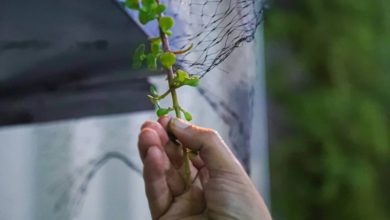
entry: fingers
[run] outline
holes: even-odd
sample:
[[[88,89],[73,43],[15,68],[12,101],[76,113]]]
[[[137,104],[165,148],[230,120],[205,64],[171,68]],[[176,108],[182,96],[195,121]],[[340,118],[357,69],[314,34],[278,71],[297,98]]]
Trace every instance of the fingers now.
[[[166,132],[162,126],[160,124],[153,121],[149,121],[148,119],[141,127],[141,131],[142,130],[145,128],[150,128],[156,131],[161,141],[162,146],[163,145],[167,144],[167,143],[169,140],[168,136]]]
[[[164,165],[164,158],[162,153],[160,149],[156,146],[150,146],[145,154],[144,163],[144,173],[145,189],[153,219],[156,219],[164,213],[169,207],[172,201],[172,196],[166,180],[165,170]]]
[[[162,156],[158,158],[161,161],[158,161],[159,167],[158,171],[163,170],[164,174],[164,178],[165,178],[171,193],[174,196],[182,193],[185,189],[185,184],[180,174],[172,165],[163,147],[162,146],[162,142],[161,138],[162,134],[149,126],[145,125],[140,133],[138,143],[140,156],[144,164],[144,175],[152,175],[155,171],[152,169],[147,169],[148,166],[152,166],[149,163],[155,164],[157,162],[153,161],[147,160],[148,153],[151,147],[156,148],[161,152]],[[165,132],[164,130],[161,131]],[[156,126],[153,127],[156,128]]]
[[[213,130],[192,125],[187,122],[183,120],[174,118],[170,119],[171,118],[167,116],[159,118],[159,122],[167,131],[169,127],[169,129],[181,143],[188,148],[195,151],[199,151],[200,157],[204,162],[206,167],[210,169],[237,171],[242,172],[242,167],[238,161],[230,150],[226,145],[218,134],[218,133]]]
[[[142,161],[144,161],[147,152],[150,146],[155,146],[161,149],[162,149],[162,145],[161,140],[158,134],[155,130],[152,129],[147,127],[142,129],[139,135],[138,145],[140,156]]]
[[[183,164],[183,152],[180,146],[177,145],[170,141],[164,146],[165,151],[173,166],[177,169],[179,169]]]
[[[183,154],[181,148],[169,140],[167,133],[165,130],[159,123],[151,121],[147,121],[142,125],[141,129],[142,131],[146,129],[150,129],[154,131],[157,135],[153,135],[153,137],[148,136],[142,139],[143,142],[148,142],[144,145],[149,146],[154,145],[161,146],[156,144],[161,143],[169,159],[174,167],[178,169],[182,166],[183,162],[182,156]],[[146,150],[144,146],[143,146],[138,145],[143,149],[140,149],[141,157],[142,159],[142,155],[144,155],[145,150]],[[160,139],[159,141],[155,139]]]

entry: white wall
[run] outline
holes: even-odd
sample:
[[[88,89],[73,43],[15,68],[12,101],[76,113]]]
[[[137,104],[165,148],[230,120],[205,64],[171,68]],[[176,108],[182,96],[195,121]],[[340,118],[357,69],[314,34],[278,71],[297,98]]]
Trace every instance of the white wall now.
[[[83,168],[88,167],[88,162],[108,151],[117,151],[125,154],[141,168],[136,145],[139,127],[146,118],[150,118],[153,113],[149,112],[135,114],[106,117],[99,117],[77,120],[34,125],[0,128],[0,219],[15,220],[22,220],[35,219],[39,220],[66,219],[71,219],[73,212],[78,211],[74,219],[150,219],[143,186],[143,180],[140,174],[129,169],[120,162],[114,160],[105,164],[90,183],[80,210],[74,199],[79,194],[74,193],[83,177],[81,173]],[[55,211],[55,204],[62,199],[62,206],[59,210]]]

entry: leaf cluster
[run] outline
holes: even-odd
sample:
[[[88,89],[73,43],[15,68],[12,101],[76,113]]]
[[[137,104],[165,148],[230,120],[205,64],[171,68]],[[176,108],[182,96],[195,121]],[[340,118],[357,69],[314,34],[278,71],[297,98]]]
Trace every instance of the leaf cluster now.
[[[140,5],[139,0],[126,0],[125,2],[125,6],[131,9],[135,10],[139,12],[138,16],[139,20],[142,24],[145,24],[159,17],[159,15],[165,11],[167,7],[163,4],[159,4],[154,0],[142,0]]]
[[[146,24],[151,21],[156,20],[158,21],[160,32],[163,36],[154,37],[150,39],[149,49],[143,43],[135,50],[133,58],[133,68],[141,68],[145,63],[149,70],[157,70],[161,66],[170,71],[172,71],[176,61],[176,55],[185,53],[191,50],[192,45],[183,50],[174,51],[164,50],[162,40],[164,36],[173,34],[171,29],[174,25],[175,21],[171,16],[164,16],[163,13],[166,9],[165,5],[155,0],[126,0],[125,6],[131,9],[138,11],[138,19],[142,24]],[[171,91],[186,85],[196,87],[199,83],[199,77],[192,75],[182,69],[178,69],[173,73],[173,77],[169,81],[169,90],[160,96],[155,87],[152,87],[148,97],[152,103],[156,106],[156,114],[159,116],[167,114],[172,111],[182,112],[187,120],[192,120],[192,117],[190,113],[179,106],[176,106],[167,108],[163,108],[159,105],[159,101],[167,96]]]
[[[158,66],[158,60],[161,56],[163,53],[161,46],[161,41],[159,38],[155,38],[150,41],[150,47],[149,51],[146,51],[146,46],[143,44],[139,45],[137,49],[135,50],[133,58],[133,68],[137,69],[141,68],[144,63],[146,63],[148,68],[151,70],[157,70]]]
[[[173,81],[173,86],[178,88],[184,85],[186,85],[194,87],[198,86],[199,82],[199,77],[194,75],[191,75],[187,72],[183,70],[179,69],[176,72],[175,77]]]

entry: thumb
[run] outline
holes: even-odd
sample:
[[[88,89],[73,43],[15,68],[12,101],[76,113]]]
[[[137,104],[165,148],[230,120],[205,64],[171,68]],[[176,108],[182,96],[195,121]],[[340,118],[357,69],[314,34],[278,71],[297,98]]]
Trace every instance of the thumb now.
[[[181,143],[186,147],[194,151],[198,151],[201,158],[204,162],[207,168],[212,169],[221,170],[236,171],[241,172],[243,169],[237,159],[230,150],[216,131],[211,129],[199,127],[191,124],[181,119],[173,118],[170,120],[166,118],[164,119],[160,119],[160,123],[168,130],[170,130]]]

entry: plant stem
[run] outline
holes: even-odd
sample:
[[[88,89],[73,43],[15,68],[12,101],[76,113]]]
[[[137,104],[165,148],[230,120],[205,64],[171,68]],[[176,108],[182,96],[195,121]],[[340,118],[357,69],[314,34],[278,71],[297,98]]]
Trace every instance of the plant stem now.
[[[166,68],[167,72],[167,76],[169,85],[169,90],[171,94],[173,106],[173,108],[175,112],[177,118],[181,118],[181,110],[180,112],[181,107],[180,107],[176,91],[176,89],[173,84],[174,72],[172,67],[168,67],[170,68]],[[191,183],[191,172],[190,167],[189,150],[184,146],[182,146],[183,153],[184,167],[184,174],[185,184],[187,189],[190,187]],[[166,34],[163,32],[161,28],[159,28],[163,51],[166,52],[170,52],[170,48],[169,41]],[[156,0],[157,4],[160,4],[160,0]],[[160,14],[159,17],[163,16],[163,14]]]
[[[171,91],[170,89],[164,93],[156,98],[159,100],[162,100],[163,99],[172,92]]]

